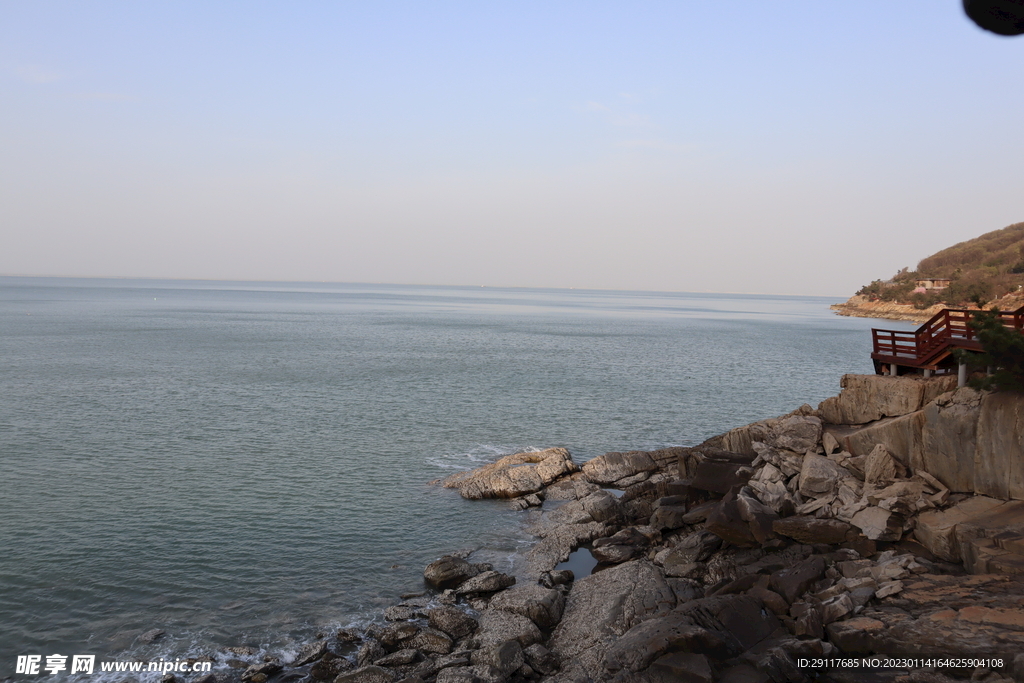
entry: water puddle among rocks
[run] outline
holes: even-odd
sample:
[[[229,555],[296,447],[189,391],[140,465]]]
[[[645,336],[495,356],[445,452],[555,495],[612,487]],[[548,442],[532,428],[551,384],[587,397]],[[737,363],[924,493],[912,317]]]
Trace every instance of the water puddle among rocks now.
[[[621,498],[625,491],[624,489],[605,488],[601,489],[608,492],[612,494],[616,498]]]
[[[571,553],[567,561],[561,563],[556,566],[554,570],[563,570],[567,569],[572,571],[574,575],[574,579],[578,580],[591,574],[598,563],[598,559],[594,558],[590,550],[585,547],[581,547]]]

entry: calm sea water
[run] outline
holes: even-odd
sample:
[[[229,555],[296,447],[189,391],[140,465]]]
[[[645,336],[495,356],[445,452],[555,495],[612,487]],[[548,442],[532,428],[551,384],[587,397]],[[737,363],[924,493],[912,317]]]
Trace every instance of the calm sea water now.
[[[12,674],[18,654],[183,657],[226,645],[250,645],[285,654],[320,631],[365,621],[401,593],[421,589],[421,568],[443,552],[477,547],[479,557],[505,567],[528,540],[504,503],[466,500],[427,482],[518,450],[565,445],[579,462],[608,451],[691,445],[724,430],[834,395],[843,372],[870,372],[868,320],[835,317],[826,298],[337,284],[50,279],[0,277],[0,678]],[[138,642],[139,633],[163,628],[168,635],[149,646]]]

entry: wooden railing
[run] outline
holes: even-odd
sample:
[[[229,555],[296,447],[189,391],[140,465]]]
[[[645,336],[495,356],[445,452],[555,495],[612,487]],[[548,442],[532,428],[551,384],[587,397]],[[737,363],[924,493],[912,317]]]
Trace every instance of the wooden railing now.
[[[872,329],[872,358],[877,361],[918,368],[933,367],[946,358],[953,348],[980,350],[981,346],[970,323],[976,311],[967,309],[945,309],[934,316],[915,331]],[[1015,311],[997,313],[1006,327],[1024,332],[1024,306]]]

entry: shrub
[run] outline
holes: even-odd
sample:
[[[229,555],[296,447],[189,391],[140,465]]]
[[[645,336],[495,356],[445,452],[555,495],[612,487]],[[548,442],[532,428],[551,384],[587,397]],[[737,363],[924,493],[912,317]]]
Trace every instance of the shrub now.
[[[971,324],[983,349],[981,353],[962,350],[956,350],[955,354],[959,362],[979,367],[988,367],[995,368],[993,374],[971,383],[977,388],[1024,392],[1024,335],[1019,331],[1005,326],[998,314],[998,309],[994,308],[989,311],[979,311],[974,314]]]

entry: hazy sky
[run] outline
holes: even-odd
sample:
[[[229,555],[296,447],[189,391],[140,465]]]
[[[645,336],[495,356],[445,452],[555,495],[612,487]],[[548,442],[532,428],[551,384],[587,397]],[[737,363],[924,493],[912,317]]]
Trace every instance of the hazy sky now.
[[[963,15],[959,0],[727,2],[32,2],[0,2],[0,274],[27,274],[535,286],[848,295],[861,284],[912,265],[935,250],[1024,219],[1024,37],[1002,38],[979,30]]]

